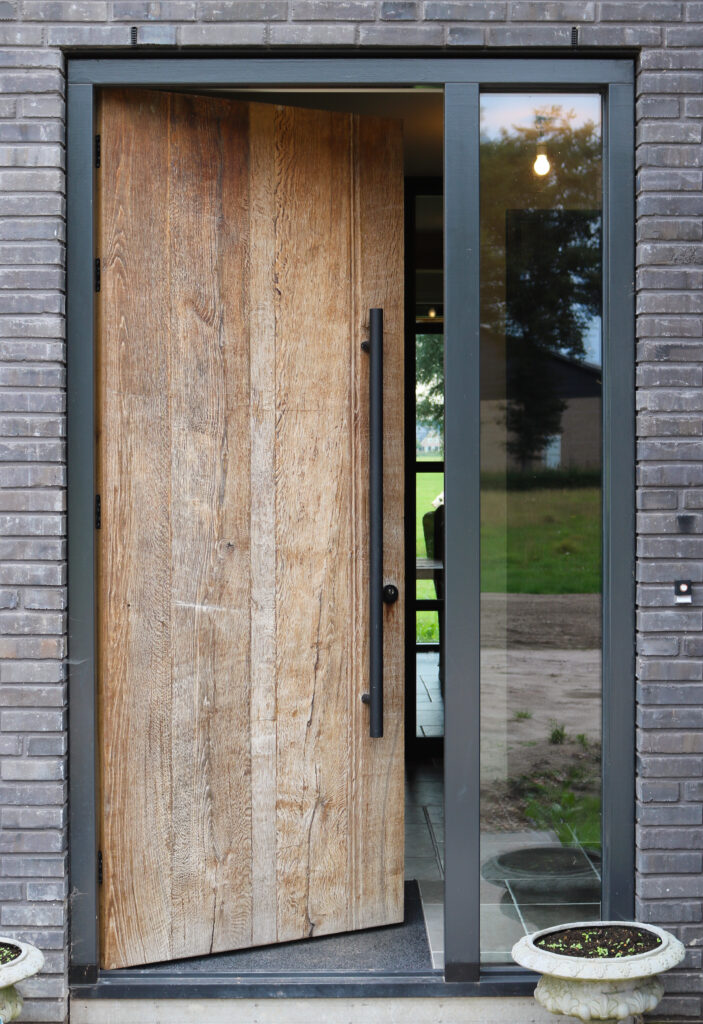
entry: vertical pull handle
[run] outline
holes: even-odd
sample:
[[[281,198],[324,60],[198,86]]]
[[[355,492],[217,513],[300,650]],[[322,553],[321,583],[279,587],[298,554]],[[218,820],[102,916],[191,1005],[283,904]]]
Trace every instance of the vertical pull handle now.
[[[370,605],[369,626],[370,672],[369,693],[363,695],[364,702],[369,704],[370,714],[370,738],[383,737],[383,604],[384,600],[383,575],[383,309],[371,308],[369,342],[365,347],[370,356],[369,393],[369,512],[370,522],[369,555]]]

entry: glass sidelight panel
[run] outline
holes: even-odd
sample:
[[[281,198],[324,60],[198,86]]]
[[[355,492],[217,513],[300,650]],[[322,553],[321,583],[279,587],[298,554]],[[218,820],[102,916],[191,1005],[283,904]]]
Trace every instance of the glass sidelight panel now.
[[[601,615],[602,229],[602,180],[601,97],[597,94],[482,94],[480,158],[481,283],[481,852],[481,944],[483,962],[507,962],[512,944],[527,930],[601,915]]]

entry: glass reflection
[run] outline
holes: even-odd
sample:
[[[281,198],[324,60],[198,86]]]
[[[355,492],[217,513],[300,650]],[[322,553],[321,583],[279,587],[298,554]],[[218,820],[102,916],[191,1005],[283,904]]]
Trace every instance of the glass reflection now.
[[[601,573],[601,103],[598,95],[485,94],[482,98],[481,171],[481,536],[482,540],[481,681],[482,730],[481,767],[482,957],[487,962],[508,962],[510,947],[526,931],[571,920],[595,919],[600,915]]]

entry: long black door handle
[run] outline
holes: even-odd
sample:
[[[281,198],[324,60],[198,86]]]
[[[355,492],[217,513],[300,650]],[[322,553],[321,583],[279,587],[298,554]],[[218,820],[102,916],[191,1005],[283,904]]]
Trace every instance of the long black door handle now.
[[[373,307],[370,311],[369,344],[365,346],[370,356],[369,391],[369,578],[369,639],[370,661],[369,692],[362,697],[370,710],[370,737],[379,738],[383,736],[383,609],[384,596],[383,575],[383,309]]]

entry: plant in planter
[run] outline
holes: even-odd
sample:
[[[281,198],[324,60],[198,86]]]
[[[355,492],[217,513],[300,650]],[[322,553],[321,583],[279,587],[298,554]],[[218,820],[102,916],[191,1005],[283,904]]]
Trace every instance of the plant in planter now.
[[[15,989],[15,984],[37,973],[44,965],[44,955],[33,945],[0,936],[0,1021],[5,1024],[19,1016],[23,1003],[22,997]]]
[[[575,1016],[584,1021],[616,1021],[654,1009],[662,998],[664,987],[658,975],[680,963],[685,954],[684,946],[672,935],[662,929],[649,925],[645,927],[635,922],[572,922],[538,931],[519,940],[511,951],[516,963],[542,974],[534,994],[537,1001],[551,1013]]]

